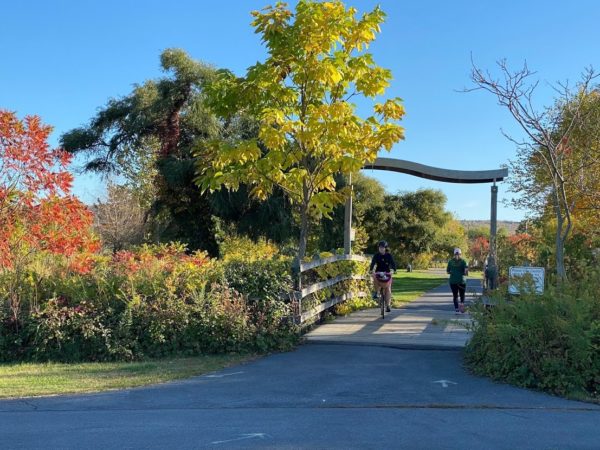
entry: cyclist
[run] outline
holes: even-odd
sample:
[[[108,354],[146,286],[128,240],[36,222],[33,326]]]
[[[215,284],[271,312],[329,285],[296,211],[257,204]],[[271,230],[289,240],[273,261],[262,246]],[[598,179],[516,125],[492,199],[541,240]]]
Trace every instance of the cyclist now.
[[[384,290],[384,294],[386,310],[387,312],[391,312],[391,286],[392,280],[391,275],[384,275],[396,270],[396,265],[391,253],[389,253],[388,243],[383,240],[378,242],[378,252],[373,257],[369,269],[372,273],[375,287],[378,292],[382,287]]]

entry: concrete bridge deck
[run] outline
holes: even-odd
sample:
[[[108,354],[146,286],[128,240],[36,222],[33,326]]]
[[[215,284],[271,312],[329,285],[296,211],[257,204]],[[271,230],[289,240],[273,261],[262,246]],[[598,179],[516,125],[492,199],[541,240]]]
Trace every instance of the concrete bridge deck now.
[[[378,308],[355,312],[345,317],[336,318],[333,322],[320,325],[305,335],[306,343],[346,344],[373,345],[400,348],[458,350],[464,348],[470,336],[466,326],[472,322],[468,313],[455,315],[450,289],[446,283],[426,293],[414,301],[406,304],[385,315],[385,319],[381,319]],[[481,281],[477,279],[467,279],[467,305],[473,300],[474,294],[481,292]]]

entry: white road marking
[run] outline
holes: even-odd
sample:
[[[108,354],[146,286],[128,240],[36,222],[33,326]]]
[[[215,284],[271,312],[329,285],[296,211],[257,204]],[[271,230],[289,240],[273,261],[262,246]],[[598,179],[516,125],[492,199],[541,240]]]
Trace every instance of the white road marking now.
[[[218,374],[208,375],[204,376],[207,378],[223,378],[223,377],[235,375],[245,373],[243,372],[235,372],[234,373],[222,374]]]
[[[212,445],[226,443],[243,440],[249,439],[253,439],[257,438],[264,439],[266,435],[267,436],[269,436],[265,433],[252,433],[248,434],[244,434],[237,438],[227,440],[217,441],[211,442]]]
[[[432,382],[435,383],[439,383],[441,384],[443,388],[447,388],[449,384],[453,384],[455,385],[458,383],[448,380],[440,380]]]

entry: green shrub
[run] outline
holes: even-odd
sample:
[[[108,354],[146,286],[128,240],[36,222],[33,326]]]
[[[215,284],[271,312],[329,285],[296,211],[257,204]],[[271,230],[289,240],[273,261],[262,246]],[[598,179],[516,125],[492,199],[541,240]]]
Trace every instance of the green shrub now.
[[[288,350],[298,343],[299,337],[298,329],[293,320],[292,313],[293,313],[291,305],[280,301],[267,298],[253,303],[250,312],[251,319],[254,326],[254,332],[252,346],[253,351],[264,352],[270,350]]]
[[[373,308],[377,306],[377,302],[367,293],[367,295],[363,297],[355,297],[348,300],[339,304],[335,305],[334,310],[334,314],[339,315],[347,315],[355,311],[369,308]]]
[[[229,286],[247,297],[252,301],[268,299],[276,300],[287,299],[287,295],[293,287],[293,283],[291,275],[291,261],[284,259],[278,260],[263,260],[253,261],[229,260],[223,264],[223,275]]]
[[[583,397],[600,398],[600,298],[597,294],[600,283],[600,270],[587,271],[586,276],[576,282],[568,282],[558,288],[550,287],[541,295],[526,293],[512,297],[508,302],[506,292],[498,292],[496,296],[497,305],[488,310],[481,306],[472,309],[474,320],[473,335],[466,349],[466,361],[475,372],[521,386],[543,390],[554,394],[578,398]]]
[[[270,260],[279,256],[279,250],[276,245],[264,239],[260,239],[255,241],[247,237],[237,235],[233,233],[229,233],[222,237],[222,241],[219,246],[221,259],[226,262],[232,260],[240,260],[249,262],[263,260]]]
[[[17,320],[8,305],[7,292],[2,283],[7,277],[0,279],[0,294],[5,299],[0,304],[0,361],[31,360],[79,361],[126,360],[182,354],[265,351],[288,348],[298,341],[297,330],[290,319],[290,306],[280,299],[291,285],[288,263],[284,260],[223,263],[209,258],[204,253],[186,254],[183,247],[177,244],[142,247],[112,255],[97,255],[93,269],[86,274],[68,272],[60,260],[45,261],[38,267],[33,267],[20,288],[28,302],[21,307]]]
[[[107,327],[105,314],[110,314],[110,311],[99,311],[92,305],[84,301],[75,306],[69,306],[64,299],[58,298],[45,302],[40,312],[32,315],[27,327],[29,347],[27,355],[29,359],[44,361],[52,360],[68,362],[77,361],[100,361],[110,359],[112,346],[111,329]]]

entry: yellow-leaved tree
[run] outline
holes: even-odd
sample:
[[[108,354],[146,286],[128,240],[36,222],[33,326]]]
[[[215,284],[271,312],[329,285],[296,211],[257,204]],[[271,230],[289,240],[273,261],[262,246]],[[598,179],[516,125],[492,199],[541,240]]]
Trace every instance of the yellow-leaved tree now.
[[[267,47],[269,57],[249,68],[245,77],[237,78],[231,72],[223,71],[215,82],[206,89],[210,104],[226,121],[241,113],[253,117],[258,123],[258,137],[235,142],[215,141],[197,150],[197,182],[203,190],[236,189],[242,184],[249,185],[254,196],[265,200],[277,186],[284,191],[298,211],[300,220],[299,261],[305,256],[310,216],[330,215],[334,206],[344,201],[347,192],[336,190],[335,174],[356,172],[375,158],[381,149],[389,150],[404,136],[404,130],[398,123],[405,113],[399,97],[375,102],[388,88],[392,75],[390,71],[376,65],[372,55],[366,51],[376,36],[386,15],[379,7],[358,17],[356,8],[347,8],[341,1],[323,2],[300,0],[292,11],[284,2],[253,12],[253,26]],[[366,98],[372,111],[368,117],[357,116],[354,99]]]

